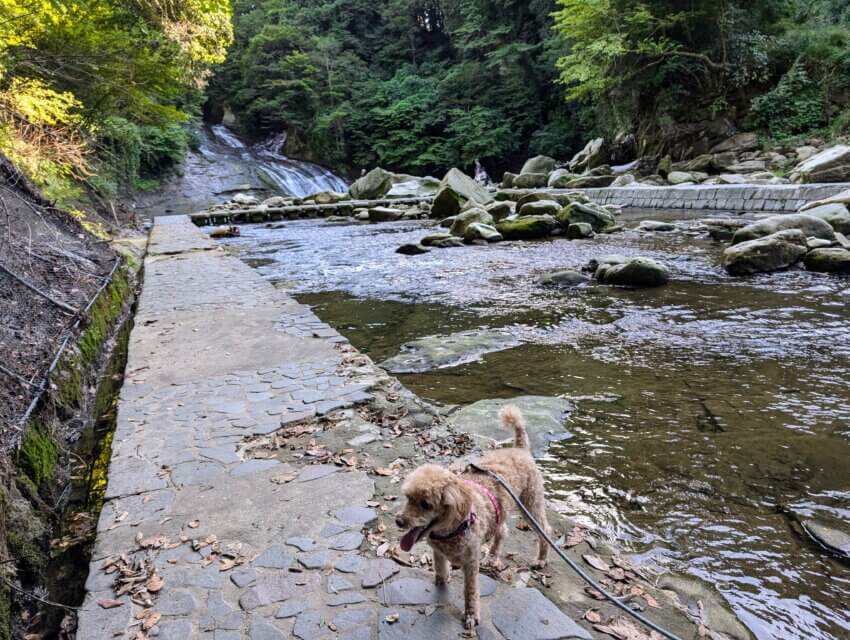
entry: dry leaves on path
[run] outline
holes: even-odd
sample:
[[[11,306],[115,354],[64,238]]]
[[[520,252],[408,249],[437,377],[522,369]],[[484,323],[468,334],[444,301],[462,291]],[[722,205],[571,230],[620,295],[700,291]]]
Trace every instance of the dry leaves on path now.
[[[629,618],[620,616],[610,619],[606,624],[594,624],[594,629],[602,633],[604,633],[620,640],[663,640],[663,637],[655,631],[645,630]]]
[[[567,536],[563,546],[565,548],[572,548],[586,541],[588,530],[579,526],[574,526]]]
[[[594,554],[583,554],[582,557],[585,562],[592,567],[603,572],[607,572],[612,568],[608,563],[598,556]]]

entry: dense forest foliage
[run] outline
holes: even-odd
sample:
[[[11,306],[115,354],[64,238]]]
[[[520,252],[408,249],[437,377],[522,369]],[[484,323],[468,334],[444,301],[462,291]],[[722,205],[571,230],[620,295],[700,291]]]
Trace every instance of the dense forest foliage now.
[[[197,117],[204,99],[203,91],[211,63],[223,61],[232,37],[230,0],[0,0],[0,151],[10,157],[46,190],[48,196],[73,202],[83,183],[104,197],[112,197],[119,188],[152,178],[181,160],[191,139],[185,125],[190,118]]]
[[[713,127],[724,133],[734,125],[780,139],[830,128],[829,135],[845,131],[850,120],[847,103],[850,86],[850,8],[842,0],[457,0],[235,0],[234,9],[235,43],[211,84],[212,113],[217,116],[226,104],[245,133],[257,136],[286,129],[290,135],[290,152],[351,169],[379,164],[397,170],[438,172],[450,165],[468,167],[477,157],[499,168],[537,152],[566,158],[590,135],[636,134],[644,153],[689,153],[690,133]]]

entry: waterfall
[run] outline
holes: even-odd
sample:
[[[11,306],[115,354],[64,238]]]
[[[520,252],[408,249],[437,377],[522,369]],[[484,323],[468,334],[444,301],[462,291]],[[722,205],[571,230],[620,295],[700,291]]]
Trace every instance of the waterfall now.
[[[241,160],[251,167],[261,181],[273,183],[281,195],[303,197],[322,191],[345,191],[349,188],[347,182],[329,170],[313,163],[291,159],[282,154],[286,141],[286,133],[279,134],[259,144],[248,146],[224,125],[213,125],[210,129],[211,144],[201,146],[206,155],[220,153],[231,155],[238,151]]]

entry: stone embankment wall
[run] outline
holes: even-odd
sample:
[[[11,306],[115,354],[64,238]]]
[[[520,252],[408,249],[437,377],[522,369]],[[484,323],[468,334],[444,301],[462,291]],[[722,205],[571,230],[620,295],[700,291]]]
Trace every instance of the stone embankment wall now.
[[[835,195],[850,188],[848,183],[830,184],[784,185],[700,185],[675,187],[603,188],[582,190],[590,199],[602,204],[612,204],[630,208],[667,209],[697,209],[721,211],[776,212],[797,211],[803,204]]]

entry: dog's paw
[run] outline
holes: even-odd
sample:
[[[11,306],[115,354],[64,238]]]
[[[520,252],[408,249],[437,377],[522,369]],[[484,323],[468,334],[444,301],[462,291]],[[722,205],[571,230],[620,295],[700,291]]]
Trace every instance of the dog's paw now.
[[[435,575],[435,579],[434,581],[436,586],[441,587],[446,586],[451,580],[451,575],[443,576],[439,575]]]
[[[547,565],[547,560],[538,560],[531,564],[531,568],[537,570],[545,568]]]
[[[474,614],[470,613],[467,613],[464,618],[464,625],[465,631],[469,633],[474,631],[475,627],[480,624],[480,618]]]
[[[504,564],[500,558],[490,556],[492,557],[487,558],[486,563],[487,566],[496,571],[499,572],[504,568]]]

